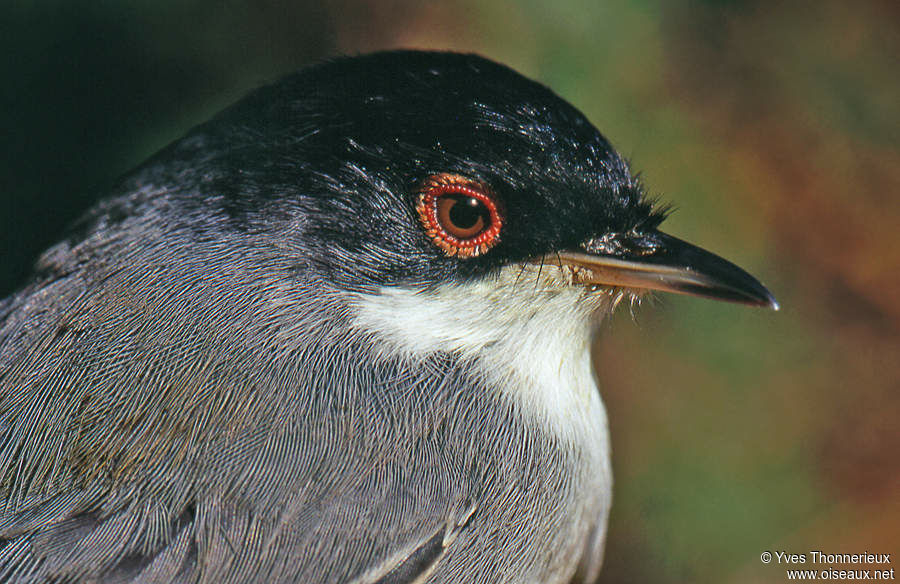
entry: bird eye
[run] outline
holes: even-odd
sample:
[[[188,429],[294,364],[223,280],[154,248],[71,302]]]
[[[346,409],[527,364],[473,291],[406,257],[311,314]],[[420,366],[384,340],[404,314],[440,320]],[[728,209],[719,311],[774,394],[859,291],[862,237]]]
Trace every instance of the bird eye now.
[[[497,243],[502,221],[494,195],[487,185],[456,175],[442,174],[431,177],[420,191],[416,209],[427,234],[437,246],[450,256],[469,257],[480,255]]]

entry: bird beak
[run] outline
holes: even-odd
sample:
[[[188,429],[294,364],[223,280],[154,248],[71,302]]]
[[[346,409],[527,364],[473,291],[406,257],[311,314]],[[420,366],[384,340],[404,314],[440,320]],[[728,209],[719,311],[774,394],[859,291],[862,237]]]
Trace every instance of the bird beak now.
[[[773,295],[755,278],[729,261],[688,243],[660,232],[655,231],[645,234],[617,234],[589,240],[576,251],[564,251],[544,257],[544,263],[571,267],[578,283],[588,284],[663,291],[728,301],[778,310],[779,306]]]

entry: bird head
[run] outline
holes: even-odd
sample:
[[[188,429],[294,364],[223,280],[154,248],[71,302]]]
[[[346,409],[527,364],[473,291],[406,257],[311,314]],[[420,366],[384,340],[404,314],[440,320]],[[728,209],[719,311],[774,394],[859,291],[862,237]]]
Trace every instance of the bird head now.
[[[423,311],[422,298],[429,298],[445,308],[441,321],[468,304],[500,321],[526,320],[548,302],[560,302],[553,310],[584,316],[607,312],[617,301],[652,289],[777,308],[774,298],[759,282],[732,263],[659,231],[666,210],[656,207],[621,156],[583,114],[548,89],[499,64],[473,55],[405,51],[339,59],[311,67],[254,93],[198,129],[151,162],[143,179],[211,194],[194,203],[225,217],[229,228],[263,234],[304,273],[316,275],[322,286],[365,300],[380,297],[384,302],[384,318],[400,308]],[[415,299],[404,306],[399,295]]]

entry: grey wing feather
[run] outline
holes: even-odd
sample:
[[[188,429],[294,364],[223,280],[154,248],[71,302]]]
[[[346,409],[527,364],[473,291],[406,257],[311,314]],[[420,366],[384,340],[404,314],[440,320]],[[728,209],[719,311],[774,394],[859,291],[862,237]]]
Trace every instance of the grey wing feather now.
[[[476,512],[477,508],[473,506],[466,510],[459,520],[449,520],[447,524],[427,539],[402,552],[396,557],[390,558],[377,568],[370,570],[360,578],[354,581],[353,584],[418,584],[424,582],[435,570],[439,562],[447,553],[449,549],[469,523]]]
[[[439,532],[423,542],[398,565],[393,568],[383,576],[374,581],[374,584],[410,584],[423,581],[431,574],[436,563],[445,552],[444,539],[443,534]]]

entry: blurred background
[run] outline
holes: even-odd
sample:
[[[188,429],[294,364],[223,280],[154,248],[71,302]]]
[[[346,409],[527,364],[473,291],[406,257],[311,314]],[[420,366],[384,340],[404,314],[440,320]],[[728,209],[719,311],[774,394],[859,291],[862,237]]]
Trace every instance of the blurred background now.
[[[776,582],[787,580],[781,568],[759,562],[763,550],[892,553],[900,557],[900,89],[900,3],[830,0],[806,3],[745,1],[445,0],[228,1],[6,0],[0,10],[0,297],[20,286],[37,254],[122,173],[254,87],[323,57],[395,47],[437,48],[476,52],[503,62],[552,87],[586,113],[641,172],[649,189],[677,207],[665,230],[728,257],[763,279],[784,307],[777,313],[673,296],[657,298],[606,323],[595,354],[612,428],[616,485],[603,582]]]

